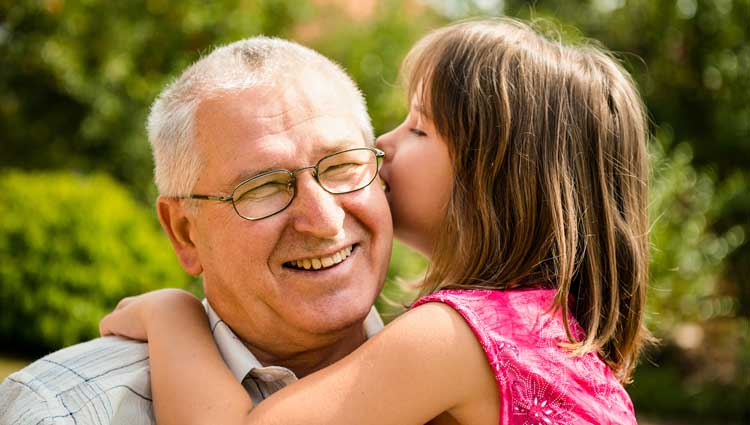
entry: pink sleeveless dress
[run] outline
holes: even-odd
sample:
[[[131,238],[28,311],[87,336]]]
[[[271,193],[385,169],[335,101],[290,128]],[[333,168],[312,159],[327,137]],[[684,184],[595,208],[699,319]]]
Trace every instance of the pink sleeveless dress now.
[[[496,377],[500,398],[500,424],[539,425],[566,424],[636,424],[632,403],[627,393],[608,367],[597,354],[591,353],[578,357],[572,357],[557,343],[568,341],[560,311],[551,314],[551,307],[556,293],[555,289],[524,289],[520,290],[442,290],[418,300],[413,307],[429,302],[445,303],[461,314],[473,331],[484,350]],[[571,316],[570,321],[571,333],[580,340],[585,332]]]

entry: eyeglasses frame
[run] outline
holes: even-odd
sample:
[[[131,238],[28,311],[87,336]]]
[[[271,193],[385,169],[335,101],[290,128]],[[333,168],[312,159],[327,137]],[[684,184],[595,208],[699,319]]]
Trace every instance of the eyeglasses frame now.
[[[376,178],[380,170],[382,159],[386,154],[378,148],[365,146],[347,149],[329,154],[323,157],[313,165],[298,168],[293,170],[281,169],[274,169],[253,176],[240,182],[233,190],[231,195],[225,196],[194,194],[175,197],[178,199],[184,199],[207,200],[223,202],[231,202],[234,210],[238,216],[246,220],[252,221],[256,221],[264,219],[280,213],[290,206],[296,196],[296,174],[305,170],[313,169],[312,175],[315,180],[324,191],[333,195],[337,195],[351,193],[361,190],[369,186]],[[234,196],[237,190],[243,185],[250,181],[275,173],[284,172],[289,174],[290,178],[289,185],[292,189],[292,194],[287,204],[277,211],[261,217],[253,218],[247,217],[240,214],[234,201]],[[376,170],[371,180],[361,187],[353,190],[342,192],[334,192],[329,190],[320,182],[318,174],[318,168],[321,162],[333,156],[356,150],[369,150],[375,154],[376,162]]]

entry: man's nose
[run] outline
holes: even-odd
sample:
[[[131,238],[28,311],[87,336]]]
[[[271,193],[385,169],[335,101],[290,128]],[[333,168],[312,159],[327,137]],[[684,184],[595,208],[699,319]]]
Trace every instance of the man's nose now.
[[[326,192],[317,182],[311,173],[303,173],[297,176],[295,198],[290,206],[292,214],[294,230],[322,239],[336,237],[343,229],[345,212],[336,198],[347,195],[336,195]]]

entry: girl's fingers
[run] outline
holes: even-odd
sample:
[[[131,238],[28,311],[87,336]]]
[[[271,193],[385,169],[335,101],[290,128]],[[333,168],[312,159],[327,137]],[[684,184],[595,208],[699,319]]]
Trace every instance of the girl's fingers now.
[[[112,335],[109,329],[106,325],[107,318],[109,317],[109,314],[108,314],[102,318],[99,323],[99,330],[100,336],[105,337],[103,336],[108,336]]]
[[[99,331],[101,336],[105,336],[118,335],[113,329],[112,325],[114,312],[108,314],[103,318],[101,320],[99,324]]]
[[[136,296],[137,297],[130,296],[132,297],[126,297],[120,300],[115,308],[114,312],[115,311],[119,310],[126,307],[130,304],[131,304],[134,299],[138,297]]]
[[[191,294],[183,290],[173,289],[163,289],[135,296],[123,298],[117,305],[113,311],[101,319],[99,326],[100,336],[118,335],[137,340],[147,341],[147,336],[146,330],[149,312],[153,312],[168,305],[175,306],[182,306],[199,301]]]
[[[103,336],[117,335],[126,337],[132,339],[146,341],[147,337],[145,327],[138,314],[137,303],[126,302],[124,305],[120,305],[112,312],[108,314],[100,321],[99,326],[100,335]]]

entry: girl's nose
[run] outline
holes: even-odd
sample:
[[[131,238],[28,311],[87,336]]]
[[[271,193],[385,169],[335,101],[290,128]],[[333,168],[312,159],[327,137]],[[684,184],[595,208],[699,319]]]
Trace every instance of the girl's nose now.
[[[392,152],[392,148],[393,130],[384,134],[383,134],[376,139],[375,144],[377,148],[383,150],[386,154],[384,160],[388,160]]]

